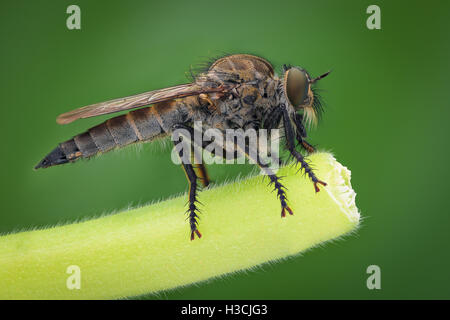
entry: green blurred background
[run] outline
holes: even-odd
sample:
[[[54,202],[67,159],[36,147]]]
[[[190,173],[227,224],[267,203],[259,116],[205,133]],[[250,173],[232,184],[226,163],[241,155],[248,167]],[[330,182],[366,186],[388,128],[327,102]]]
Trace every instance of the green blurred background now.
[[[150,145],[113,152],[92,160],[33,172],[32,167],[59,143],[108,118],[104,117],[79,121],[66,126],[56,125],[55,118],[58,114],[83,105],[185,82],[189,67],[224,52],[260,54],[270,60],[279,71],[284,62],[302,66],[315,76],[332,68],[333,73],[319,84],[327,107],[324,119],[318,129],[310,133],[310,140],[324,150],[332,151],[339,161],[351,169],[353,185],[357,193],[357,204],[364,219],[358,234],[307,252],[303,255],[250,272],[236,274],[197,285],[146,297],[154,299],[313,299],[450,298],[450,217],[448,207],[448,144],[450,47],[449,2],[361,1],[97,1],[2,1],[0,14],[1,50],[1,132],[2,142],[1,173],[0,229],[2,233],[74,221],[168,197],[187,190],[184,173],[170,161],[170,150]],[[217,165],[209,168],[213,179],[219,183],[252,169],[245,165],[223,166]],[[380,265],[382,274],[382,289],[370,291],[366,286],[366,269],[371,264]],[[81,30],[66,29],[66,9],[72,3],[81,7]],[[382,30],[368,30],[366,9],[372,3],[381,7]]]

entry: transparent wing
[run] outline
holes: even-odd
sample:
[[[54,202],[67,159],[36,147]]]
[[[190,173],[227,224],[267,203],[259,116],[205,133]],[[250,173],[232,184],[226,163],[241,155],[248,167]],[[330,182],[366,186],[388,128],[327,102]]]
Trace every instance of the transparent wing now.
[[[205,93],[220,92],[225,89],[221,87],[204,87],[196,83],[190,83],[158,90],[151,91],[139,94],[90,105],[62,114],[57,117],[57,123],[62,124],[67,124],[79,119],[92,117],[136,108],[164,101]]]

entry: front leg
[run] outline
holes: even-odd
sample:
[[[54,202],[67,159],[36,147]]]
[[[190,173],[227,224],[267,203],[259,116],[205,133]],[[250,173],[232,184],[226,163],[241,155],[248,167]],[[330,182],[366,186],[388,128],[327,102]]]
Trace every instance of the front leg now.
[[[314,184],[315,191],[318,192],[320,191],[318,184],[322,184],[324,186],[328,185],[326,183],[318,179],[307,162],[305,161],[303,157],[295,148],[295,136],[294,132],[287,108],[284,106],[282,106],[283,114],[283,120],[287,147],[291,154],[301,165],[301,169],[304,169],[305,173],[307,174]]]
[[[303,116],[297,113],[295,113],[294,118],[294,122],[297,130],[296,131],[296,136],[297,140],[305,150],[309,153],[313,153],[315,152],[315,148],[303,138],[307,138],[307,134],[305,128],[303,124]]]
[[[313,146],[306,141],[307,140],[302,139],[301,142],[301,144],[305,150],[309,153],[314,153],[315,151],[315,150],[314,146]]]

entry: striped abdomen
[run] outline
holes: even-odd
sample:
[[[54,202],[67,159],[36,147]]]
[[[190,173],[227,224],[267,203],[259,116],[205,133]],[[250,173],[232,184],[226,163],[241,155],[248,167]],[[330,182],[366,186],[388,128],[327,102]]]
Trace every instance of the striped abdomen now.
[[[154,139],[169,132],[174,124],[186,122],[187,115],[185,104],[178,104],[174,101],[157,104],[153,106],[135,110],[123,115],[112,118],[65,142],[61,143],[36,166],[35,169],[42,168],[72,162],[80,158],[88,158],[97,154],[107,152],[115,148],[122,147],[134,143],[142,141],[149,141]]]

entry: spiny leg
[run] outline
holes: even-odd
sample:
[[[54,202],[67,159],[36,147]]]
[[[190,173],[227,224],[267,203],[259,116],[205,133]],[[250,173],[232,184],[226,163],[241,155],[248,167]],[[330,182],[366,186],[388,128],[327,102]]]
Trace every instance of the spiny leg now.
[[[283,108],[283,120],[285,132],[285,136],[288,149],[293,157],[301,164],[300,171],[302,168],[312,181],[316,192],[320,191],[318,184],[322,184],[324,186],[328,185],[326,183],[318,179],[307,162],[305,161],[303,156],[295,149],[295,137],[293,128],[290,120],[288,111],[284,105]]]
[[[277,190],[277,197],[279,198],[281,205],[281,216],[283,219],[286,215],[286,210],[290,215],[294,215],[292,209],[287,205],[286,188],[280,182],[281,178],[276,175],[270,168],[268,165],[261,160],[257,150],[248,145],[246,146],[246,150],[242,150],[237,144],[235,146],[240,149],[241,152],[244,152],[247,158],[255,162],[264,172],[268,176],[270,180],[270,184],[274,185],[274,191]]]
[[[189,221],[191,232],[190,239],[193,240],[195,239],[195,233],[201,239],[202,235],[198,229],[198,220],[197,222],[198,214],[197,215],[198,209],[196,205],[197,199],[197,187],[198,189],[197,181],[197,177],[193,168],[191,164],[184,164],[183,167],[189,182],[189,207],[187,212],[189,213]]]
[[[189,196],[190,194],[190,201],[189,210],[190,214],[191,236],[191,240],[193,240],[194,232],[201,238],[201,233],[198,231],[197,226],[196,218],[198,217],[195,211],[198,210],[195,205],[196,200],[195,198],[195,194],[197,187],[197,179],[199,179],[205,187],[209,185],[210,179],[206,167],[202,162],[202,155],[198,153],[198,148],[205,148],[209,143],[202,140],[201,145],[198,145],[198,141],[190,138],[197,136],[196,135],[200,136],[203,134],[198,132],[193,128],[189,126],[182,124],[175,124],[172,129],[175,130],[179,129],[183,129],[189,132],[190,137],[182,134],[184,138],[191,139],[190,143],[191,149],[191,163],[199,163],[194,165],[191,164],[193,174],[189,171],[192,171],[184,166],[186,165],[183,162],[183,168],[190,183]],[[195,183],[195,188],[193,188],[194,184],[191,181],[191,177],[196,176]],[[191,193],[194,189],[194,198],[192,203],[191,201]],[[183,159],[181,154],[180,156],[182,160]],[[195,229],[191,228],[195,227]]]
[[[195,239],[195,233],[199,238],[203,237],[197,227],[198,225],[197,219],[198,217],[198,209],[196,205],[197,199],[197,191],[198,187],[197,180],[198,178],[195,172],[193,165],[190,163],[186,163],[183,160],[183,148],[180,148],[179,153],[180,159],[182,159],[182,166],[183,168],[189,183],[189,207],[187,211],[189,214],[189,221],[191,232],[190,239],[193,240]],[[174,142],[175,146],[176,145],[183,142]]]
[[[277,192],[277,197],[279,198],[281,205],[282,208],[281,215],[282,218],[286,217],[286,212],[287,210],[290,215],[293,215],[293,212],[291,208],[287,205],[286,188],[280,182],[280,178],[274,174],[270,174],[272,175],[268,175],[269,178],[274,187],[274,190],[278,191]]]

